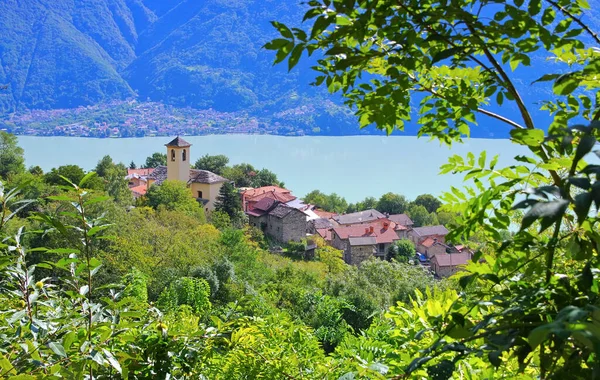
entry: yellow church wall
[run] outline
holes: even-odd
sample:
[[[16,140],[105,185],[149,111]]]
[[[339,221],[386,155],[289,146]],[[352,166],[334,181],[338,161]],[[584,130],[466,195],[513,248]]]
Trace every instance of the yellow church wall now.
[[[209,201],[205,207],[206,211],[210,211],[214,210],[214,206],[221,187],[223,183],[206,184],[198,183],[192,183],[190,187],[192,195],[196,198],[199,198],[199,192],[202,192],[202,199],[208,199]]]

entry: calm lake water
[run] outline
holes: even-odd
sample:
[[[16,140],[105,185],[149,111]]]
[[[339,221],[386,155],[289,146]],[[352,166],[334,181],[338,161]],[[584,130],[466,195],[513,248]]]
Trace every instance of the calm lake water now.
[[[184,137],[193,145],[190,152],[191,162],[206,154],[223,154],[229,157],[232,164],[247,162],[258,168],[267,168],[275,173],[295,195],[302,196],[315,189],[328,193],[335,192],[344,197],[350,202],[355,202],[367,196],[377,197],[389,191],[403,194],[411,199],[422,193],[440,194],[452,186],[461,187],[462,176],[448,174],[442,176],[438,175],[440,166],[453,154],[465,155],[469,151],[477,154],[486,149],[489,158],[496,154],[500,155],[499,164],[510,164],[514,155],[527,153],[525,149],[506,140],[471,139],[449,148],[423,138],[394,136],[292,137],[261,135],[214,135],[207,136]],[[144,162],[146,157],[157,151],[165,152],[164,144],[173,139],[166,137],[153,137],[122,139],[94,139],[88,138],[19,136],[19,142],[25,151],[26,165],[40,165],[45,171],[57,166],[68,164],[77,164],[87,170],[92,169],[103,156],[109,154],[114,160],[128,164],[133,160],[138,166]]]

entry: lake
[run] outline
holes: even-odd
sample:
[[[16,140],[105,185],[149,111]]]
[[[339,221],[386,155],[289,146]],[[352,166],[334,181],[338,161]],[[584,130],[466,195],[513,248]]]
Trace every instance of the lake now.
[[[362,136],[322,137],[318,136],[290,137],[266,135],[211,135],[207,136],[184,136],[192,145],[190,155],[192,164],[203,154],[223,154],[229,157],[231,164],[246,162],[257,168],[267,168],[275,173],[295,195],[302,196],[315,189],[328,193],[335,192],[352,202],[361,200],[368,196],[378,197],[389,191],[403,194],[411,199],[422,193],[440,194],[452,186],[462,186],[462,176],[448,174],[439,177],[439,168],[453,154],[465,155],[470,151],[477,155],[485,149],[489,158],[496,154],[500,155],[499,164],[510,164],[513,156],[528,152],[523,147],[513,144],[509,140],[489,139],[468,139],[463,143],[449,148],[423,138],[399,136]],[[152,137],[121,139],[100,139],[69,137],[49,137],[19,136],[19,143],[24,148],[27,166],[38,165],[46,171],[59,165],[76,164],[87,170],[92,169],[103,156],[108,154],[115,160],[128,164],[133,160],[138,166],[144,162],[146,157],[157,151],[166,152],[164,145],[172,139],[168,137]]]

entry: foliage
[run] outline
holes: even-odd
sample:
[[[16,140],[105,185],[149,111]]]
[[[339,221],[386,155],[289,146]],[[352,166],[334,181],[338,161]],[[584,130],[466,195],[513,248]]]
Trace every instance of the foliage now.
[[[337,274],[343,272],[347,267],[343,260],[343,251],[334,248],[334,247],[328,245],[324,245],[316,249],[317,259],[322,262],[327,266],[327,271],[331,274]]]
[[[221,187],[215,203],[215,211],[224,213],[229,216],[230,220],[234,225],[238,225],[242,220],[242,212],[240,195],[233,185],[229,182],[225,182]]]
[[[373,124],[389,133],[395,128],[402,129],[414,114],[411,107],[418,102],[419,132],[449,145],[470,134],[472,126],[488,116],[509,126],[512,141],[528,149],[531,153],[515,157],[514,165],[499,167],[497,157],[453,156],[441,173],[463,173],[474,185],[444,194],[445,211],[460,214],[448,239],[462,240],[476,234],[483,244],[458,280],[463,292],[447,291],[424,300],[418,296],[409,307],[400,305],[389,312],[395,329],[382,343],[359,339],[367,346],[381,346],[382,355],[370,356],[367,362],[385,369],[386,376],[451,378],[455,376],[541,378],[592,378],[597,371],[598,339],[597,313],[598,225],[598,165],[585,163],[600,137],[600,110],[597,104],[600,38],[584,21],[589,4],[585,0],[491,2],[470,0],[453,1],[355,2],[312,1],[304,19],[316,19],[308,31],[274,22],[282,37],[265,45],[276,52],[276,63],[288,59],[289,69],[295,66],[304,51],[322,53],[315,70],[321,73],[314,84],[327,86],[331,92],[340,91],[364,127]],[[556,71],[542,76],[532,83],[552,84],[540,92],[537,104],[552,117],[547,133],[537,125],[510,72],[532,64],[533,53],[553,59]],[[518,118],[512,119],[497,112],[505,102],[518,109]],[[514,219],[519,221],[521,229],[507,240],[502,240]],[[358,364],[353,373],[377,372],[367,365]],[[350,356],[365,356],[357,344]],[[576,118],[581,124],[568,127]]]
[[[130,297],[140,302],[144,303],[148,301],[147,278],[141,271],[134,267],[130,272],[123,276],[123,283],[124,287],[123,292],[123,297]]]
[[[159,166],[166,166],[167,164],[167,157],[166,153],[162,153],[156,152],[149,156],[147,157],[143,166],[145,168],[155,168]]]
[[[404,239],[400,239],[395,242],[389,247],[388,252],[386,257],[388,261],[394,260],[399,262],[406,263],[415,257],[416,250],[414,245],[411,240]]]
[[[416,197],[413,203],[417,205],[422,206],[426,209],[428,213],[432,213],[437,211],[441,205],[441,201],[432,195],[430,194],[422,194]]]
[[[229,228],[231,228],[232,225],[230,215],[223,211],[214,211],[210,213],[210,223],[214,225],[217,229],[222,230]]]
[[[8,178],[9,175],[21,173],[25,171],[23,152],[22,148],[18,146],[17,137],[4,131],[0,131],[0,161],[2,164],[0,168],[0,178]]]
[[[389,192],[382,195],[379,200],[377,206],[378,211],[385,213],[394,214],[402,214],[407,210],[408,206],[408,202],[405,197],[401,195]]]
[[[168,210],[174,211],[172,210],[183,211],[188,215],[198,219],[199,221],[204,222],[205,220],[204,210],[199,204],[191,195],[190,191],[184,182],[173,180],[164,180],[160,186],[154,184],[148,189],[147,198],[148,205],[156,209],[161,206]]]
[[[185,305],[190,306],[194,313],[204,315],[210,311],[211,305],[209,298],[211,290],[208,284],[204,279],[198,278],[183,277],[172,282],[160,295],[157,302],[158,307],[165,312],[176,311],[180,306]]]
[[[196,169],[207,170],[219,175],[222,175],[224,170],[229,162],[229,158],[224,155],[210,155],[206,154],[197,160],[193,167]]]
[[[338,213],[345,213],[348,208],[348,204],[345,198],[341,197],[335,193],[327,195],[318,190],[313,190],[304,196],[303,201],[309,204],[312,204],[326,211]]]
[[[110,156],[106,155],[98,163],[95,169],[95,171],[99,177],[101,177],[104,183],[104,189],[108,195],[112,196],[118,203],[125,204],[132,204],[132,195],[129,189],[127,179],[125,178],[127,174],[127,169],[123,163],[115,164]]]
[[[425,207],[414,203],[411,203],[406,211],[407,215],[410,217],[413,222],[415,227],[425,226],[430,225],[437,225],[438,221],[437,217],[435,213],[429,213]]]

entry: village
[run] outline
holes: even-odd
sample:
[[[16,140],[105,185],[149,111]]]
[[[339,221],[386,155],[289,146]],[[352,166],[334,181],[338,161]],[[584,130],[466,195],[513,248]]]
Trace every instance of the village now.
[[[343,260],[349,265],[360,265],[363,261],[373,258],[386,259],[391,248],[397,241],[406,240],[413,244],[417,254],[409,261],[440,278],[445,278],[456,272],[471,259],[472,252],[462,245],[455,245],[445,239],[449,232],[445,226],[440,225],[416,227],[407,214],[385,214],[373,209],[343,214],[338,214],[321,210],[297,197],[288,189],[272,185],[256,188],[242,187],[238,189],[242,208],[251,226],[258,228],[272,241],[280,245],[272,251],[277,252],[283,246],[292,242],[305,242],[306,257],[314,256],[314,237],[320,237],[329,245],[343,252]],[[190,144],[179,136],[165,145],[167,150],[167,165],[154,168],[128,169],[129,188],[135,198],[143,197],[151,185],[159,185],[166,180],[176,180],[185,182],[190,190],[192,195],[203,207],[207,214],[215,210],[215,202],[223,184],[231,181],[210,171],[190,168]]]

